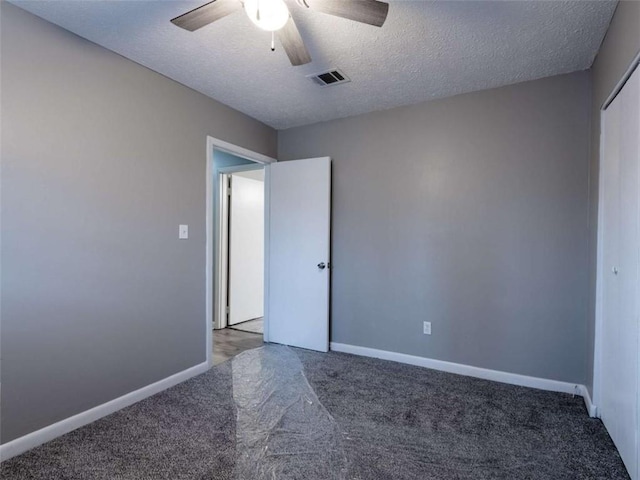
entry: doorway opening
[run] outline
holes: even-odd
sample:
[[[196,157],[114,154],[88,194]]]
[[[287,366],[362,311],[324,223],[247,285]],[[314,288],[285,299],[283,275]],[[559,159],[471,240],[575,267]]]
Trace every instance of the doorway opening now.
[[[215,364],[220,363],[248,349],[263,345],[264,319],[264,167],[254,164],[219,168],[218,179],[220,191],[220,230],[218,236],[221,250],[219,270],[221,309],[214,327],[213,359]],[[220,154],[214,151],[214,163]]]
[[[256,347],[266,341],[324,352],[329,350],[331,183],[331,159],[327,157],[293,160],[281,163],[268,157],[208,136],[206,188],[206,341],[205,346],[208,365],[219,363],[247,349]],[[228,186],[224,179],[239,172],[264,169],[264,232],[263,335],[228,328],[227,302],[229,286],[223,277],[228,270],[221,267],[228,256],[221,235],[228,227],[223,224],[224,217],[221,207],[228,198],[222,193]],[[214,339],[222,340],[224,334],[259,335],[254,344],[240,340],[230,341],[227,349],[217,346]],[[217,160],[230,154],[238,164],[222,166]],[[233,299],[231,302],[229,314],[233,314]]]
[[[210,365],[219,364],[246,350],[262,346],[264,339],[265,258],[264,253],[266,244],[265,227],[265,165],[274,160],[209,137],[208,186],[207,192],[209,208],[207,214],[207,251],[209,256],[207,264],[207,342],[208,348],[207,355]]]

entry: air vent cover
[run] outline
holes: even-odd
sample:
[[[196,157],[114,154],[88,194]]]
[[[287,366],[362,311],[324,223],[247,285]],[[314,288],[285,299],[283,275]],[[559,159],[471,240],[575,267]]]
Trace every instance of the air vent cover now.
[[[336,85],[344,83],[350,82],[350,80],[344,73],[337,69],[333,69],[328,71],[320,73],[306,76],[317,84],[323,87]]]

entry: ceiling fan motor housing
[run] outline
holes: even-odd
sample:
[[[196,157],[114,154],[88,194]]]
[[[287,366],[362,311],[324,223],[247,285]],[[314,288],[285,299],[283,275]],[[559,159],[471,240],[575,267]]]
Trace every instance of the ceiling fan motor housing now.
[[[312,62],[311,58],[293,18],[290,13],[284,0],[212,0],[207,3],[191,10],[171,20],[177,26],[192,32],[212,23],[243,8],[253,23],[264,30],[275,32],[293,66],[303,65]],[[381,27],[385,22],[389,8],[389,4],[379,0],[296,0],[299,6],[322,13],[374,26]]]

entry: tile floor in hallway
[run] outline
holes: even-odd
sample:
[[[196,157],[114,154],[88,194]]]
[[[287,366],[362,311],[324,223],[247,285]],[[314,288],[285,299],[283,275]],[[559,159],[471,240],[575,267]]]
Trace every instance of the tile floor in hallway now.
[[[242,322],[228,327],[237,330],[245,331],[246,332],[263,334],[264,330],[264,321],[262,316],[258,318]]]
[[[213,361],[215,366],[235,356],[243,351],[262,346],[263,344],[263,335],[259,334],[246,332],[228,328],[213,331]]]

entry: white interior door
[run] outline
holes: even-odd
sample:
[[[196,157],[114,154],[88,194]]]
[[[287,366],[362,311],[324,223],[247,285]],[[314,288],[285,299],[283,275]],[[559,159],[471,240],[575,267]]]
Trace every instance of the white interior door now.
[[[331,175],[329,158],[319,158],[275,163],[267,166],[267,183],[269,203],[269,242],[268,259],[269,271],[267,335],[268,341],[325,352],[329,349],[329,273],[330,251],[330,187]]]
[[[263,317],[264,307],[264,181],[259,178],[264,175],[262,169],[244,173],[232,174],[229,219],[229,317],[228,324],[233,325],[256,318]]]
[[[638,453],[640,446],[638,438],[640,400],[639,396],[640,356],[639,338],[640,332],[640,307],[638,298],[640,294],[640,122],[640,71],[636,71],[604,113],[603,157],[601,170],[603,190],[601,198],[603,211],[602,237],[602,324],[601,403],[598,407],[602,420],[610,434],[632,478],[636,480],[640,478]]]

